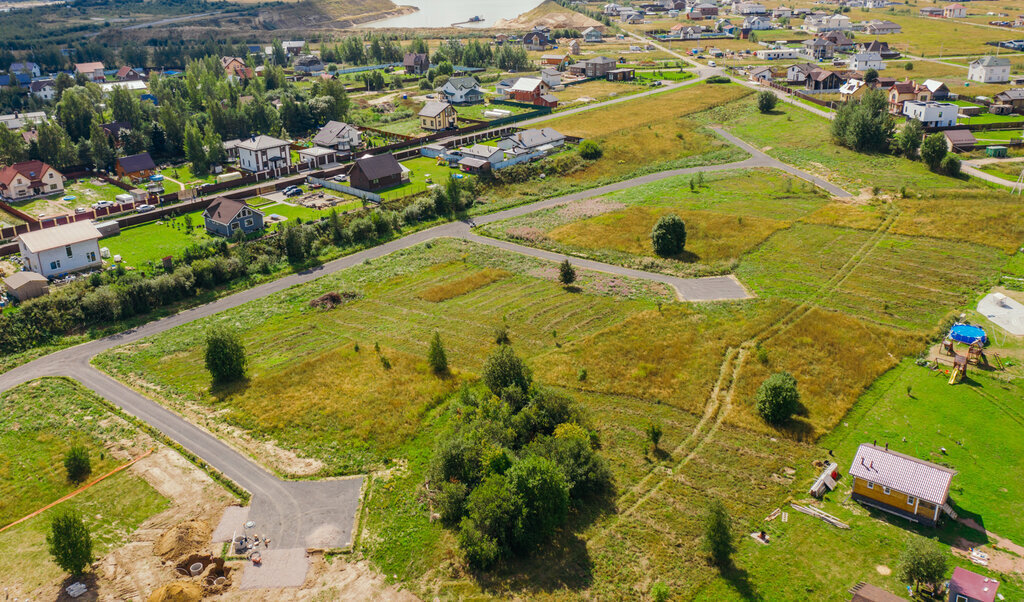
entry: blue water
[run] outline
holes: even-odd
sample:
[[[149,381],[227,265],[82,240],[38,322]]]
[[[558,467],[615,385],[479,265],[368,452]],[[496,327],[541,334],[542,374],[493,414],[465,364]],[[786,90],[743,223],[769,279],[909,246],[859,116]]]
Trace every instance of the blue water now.
[[[463,27],[493,27],[499,19],[512,19],[539,6],[543,0],[479,0],[471,2],[464,0],[395,0],[396,4],[416,6],[420,11],[401,16],[365,24],[365,26],[378,28],[385,27],[433,28],[448,27],[455,23],[467,21],[475,15],[485,18],[482,22],[464,24]]]

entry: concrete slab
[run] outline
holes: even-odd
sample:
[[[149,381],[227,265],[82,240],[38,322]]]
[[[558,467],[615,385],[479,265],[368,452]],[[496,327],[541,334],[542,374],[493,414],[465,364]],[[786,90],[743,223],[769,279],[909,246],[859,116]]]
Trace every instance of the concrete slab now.
[[[688,279],[679,278],[672,282],[685,301],[692,301],[738,300],[752,297],[733,275],[726,276]]]
[[[1000,293],[993,293],[985,296],[978,304],[977,311],[985,316],[995,324],[1009,333],[1018,336],[1024,336],[1024,305],[1014,299]]]
[[[304,583],[309,566],[308,557],[304,549],[293,548],[280,550],[270,549],[261,549],[262,562],[258,566],[248,561],[243,570],[240,586],[241,590],[254,589],[292,587],[299,587]]]
[[[216,543],[229,542],[233,534],[243,534],[243,525],[248,519],[250,507],[230,506],[225,509],[220,520],[212,535],[212,542]]]
[[[296,547],[324,549],[344,548],[351,545],[361,495],[362,477],[319,481],[290,481],[282,483],[282,498],[276,498],[264,495],[253,495],[248,519],[256,523],[253,533],[271,538],[272,544],[288,548]],[[301,506],[285,504],[289,500],[301,500]]]

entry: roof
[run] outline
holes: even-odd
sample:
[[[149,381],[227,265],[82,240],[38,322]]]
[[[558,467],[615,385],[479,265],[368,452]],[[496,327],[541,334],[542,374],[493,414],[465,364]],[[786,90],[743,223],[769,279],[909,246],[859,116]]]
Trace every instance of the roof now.
[[[464,157],[458,161],[458,164],[476,168],[479,168],[489,164],[489,162],[485,160],[469,157]]]
[[[819,38],[812,39],[803,41],[803,45],[811,47],[821,46],[825,46],[836,45],[830,40]]]
[[[585,61],[591,64],[610,64],[608,63],[614,64],[616,63],[615,59],[610,58],[605,56],[598,56]]]
[[[950,588],[955,588],[962,594],[981,602],[992,602],[995,600],[997,591],[999,586],[999,582],[993,579],[977,574],[961,567],[956,567],[953,572],[950,582]]]
[[[961,4],[957,3],[953,4],[947,5],[943,8],[946,9],[963,9],[966,7]]]
[[[488,157],[502,150],[497,147],[480,144],[476,144],[471,147],[466,147],[461,149],[463,153],[478,156]]]
[[[518,79],[517,79],[510,89],[510,91],[514,91],[531,92],[535,90],[541,85],[542,81],[537,78],[531,78],[523,77]]]
[[[45,80],[32,81],[30,85],[30,90],[33,92],[38,92],[50,87],[50,88],[55,87],[55,81],[50,79]]]
[[[920,84],[925,88],[933,93],[944,88],[948,89],[946,85],[942,82],[937,80],[929,79]]]
[[[832,76],[839,77],[838,74],[832,71],[817,68],[809,73],[807,77],[816,81],[822,81],[827,79]]]
[[[211,203],[203,213],[204,217],[208,218],[217,223],[227,225],[235,218],[242,209],[247,208],[253,212],[260,215],[264,215],[262,212],[248,205],[243,201],[236,200],[225,197],[218,197]]]
[[[565,54],[544,54],[541,58],[545,60],[550,60],[555,59],[560,60],[566,60],[569,55]]]
[[[123,66],[117,71],[116,76],[119,77],[125,77],[131,73],[136,72],[135,69],[130,66]]]
[[[359,131],[352,125],[342,122],[332,120],[323,126],[313,138],[313,143],[322,146],[332,146],[342,139],[347,138],[354,134],[358,135]]]
[[[914,82],[907,80],[908,81],[898,82],[894,84],[890,87],[890,90],[895,90],[899,94],[914,94],[917,90],[917,86]]]
[[[855,587],[853,596],[850,602],[906,602],[906,599],[876,586],[865,583],[860,583]]]
[[[549,94],[543,94],[545,95],[541,95],[540,99],[546,102],[552,103],[556,103],[557,105],[558,99],[556,96]]]
[[[37,282],[48,283],[48,279],[40,274],[29,271],[21,271],[13,274],[4,279],[4,283],[11,289],[17,289],[32,282]]]
[[[116,121],[111,123],[100,124],[100,128],[108,134],[117,138],[122,130],[131,130],[132,128],[130,123],[126,121]]]
[[[589,27],[582,31],[582,35],[586,35],[589,33],[596,33],[600,34],[601,32],[593,27]]]
[[[244,139],[236,146],[240,149],[244,149],[252,151],[266,150],[283,146],[288,146],[288,142],[271,136],[263,135],[258,135],[248,139]]]
[[[945,136],[954,147],[969,146],[973,146],[977,141],[971,131],[964,129],[957,130],[947,130],[943,132]]]
[[[887,487],[937,505],[945,503],[952,478],[956,473],[954,470],[871,444],[860,444],[849,473],[853,476]]]
[[[101,238],[101,233],[91,221],[82,221],[26,233],[17,237],[29,252],[36,253],[73,244],[90,240],[97,240]]]
[[[375,180],[401,173],[402,167],[391,153],[365,157],[356,160],[353,169],[360,169],[369,180]]]
[[[1013,88],[1000,92],[995,95],[996,98],[1011,100],[1020,100],[1024,99],[1024,88]]]
[[[452,106],[449,103],[437,101],[428,101],[420,111],[418,114],[421,117],[436,117]]]
[[[102,62],[90,62],[88,63],[81,63],[75,64],[75,71],[83,73],[91,73],[100,70],[100,71],[104,70],[104,66]]]
[[[335,152],[333,150],[328,148],[317,146],[301,149],[298,151],[298,155],[318,156],[325,156],[333,154]]]
[[[31,180],[39,180],[43,173],[52,168],[47,164],[39,160],[31,160],[5,167],[0,170],[0,184],[5,185],[10,185],[16,175],[20,175]]]
[[[427,54],[423,53],[405,53],[403,60],[403,66],[415,66],[419,63],[427,62],[428,58]]]
[[[460,76],[458,77],[450,77],[447,83],[452,85],[455,89],[471,89],[479,86],[479,82],[474,76]]]
[[[988,55],[971,62],[971,66],[976,64],[984,67],[1005,66],[1009,66],[1011,62],[1007,58],[992,56],[994,55]]]
[[[156,166],[148,152],[144,152],[138,154],[117,159],[118,163],[123,170],[128,173],[132,173],[147,170],[155,170]]]

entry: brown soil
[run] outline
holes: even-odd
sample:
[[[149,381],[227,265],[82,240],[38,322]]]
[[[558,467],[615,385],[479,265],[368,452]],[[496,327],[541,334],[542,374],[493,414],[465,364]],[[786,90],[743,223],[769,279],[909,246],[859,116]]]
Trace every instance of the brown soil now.
[[[197,584],[192,582],[178,581],[162,586],[152,593],[148,598],[148,602],[199,602],[203,596],[202,588]]]
[[[199,551],[208,546],[212,531],[210,527],[204,520],[189,520],[178,524],[164,532],[157,540],[154,546],[154,553],[167,560],[176,560],[188,555]]]
[[[253,600],[271,599],[281,602],[295,602],[309,600],[372,600],[380,602],[416,602],[420,599],[408,591],[386,583],[384,576],[372,569],[366,561],[347,562],[337,556],[328,563],[321,554],[315,554],[310,557],[310,569],[302,587],[271,590],[228,591],[218,599],[228,601],[249,602]]]
[[[589,27],[604,28],[603,24],[593,19],[575,11],[542,5],[513,19],[501,19],[496,22],[495,29],[528,29],[539,26],[545,26],[554,29],[573,29],[582,30]]]

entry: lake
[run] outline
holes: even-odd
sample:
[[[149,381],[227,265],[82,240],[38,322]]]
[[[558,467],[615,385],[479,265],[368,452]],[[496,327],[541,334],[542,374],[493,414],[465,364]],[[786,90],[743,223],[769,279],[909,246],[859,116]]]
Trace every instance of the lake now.
[[[465,22],[475,15],[484,18],[482,22],[464,24],[465,27],[493,27],[499,19],[511,19],[540,5],[543,0],[478,0],[474,2],[463,0],[396,0],[396,4],[414,6],[421,9],[414,13],[365,24],[366,27],[384,28],[397,27],[420,28],[435,28],[448,27],[455,23]]]

